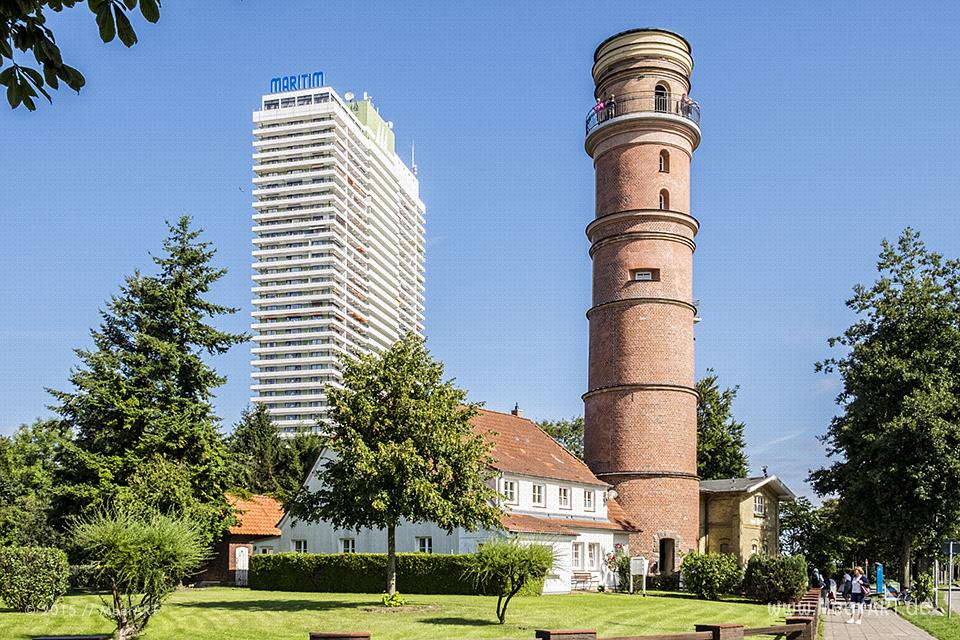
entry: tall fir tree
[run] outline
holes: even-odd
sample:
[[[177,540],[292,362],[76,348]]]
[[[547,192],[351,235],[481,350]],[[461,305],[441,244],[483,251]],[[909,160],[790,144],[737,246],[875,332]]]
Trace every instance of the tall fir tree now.
[[[159,272],[153,276],[134,273],[108,303],[99,328],[91,331],[94,348],[76,350],[82,364],[70,372],[71,391],[49,390],[59,403],[53,407],[74,430],[75,442],[64,451],[61,516],[75,515],[116,503],[142,502],[141,507],[183,512],[200,521],[208,541],[214,540],[230,525],[229,507],[224,496],[229,474],[228,456],[211,403],[214,390],[226,381],[204,360],[246,340],[246,335],[218,331],[209,320],[237,310],[206,300],[211,286],[227,272],[210,264],[216,252],[208,242],[199,241],[200,231],[193,229],[186,215],[170,226],[162,255],[153,258]],[[131,487],[152,485],[161,478],[172,486],[186,482],[189,489],[183,501],[153,505],[160,496],[153,492],[131,491]]]
[[[697,409],[697,457],[698,475],[704,480],[742,477],[746,476],[748,469],[748,460],[745,452],[744,423],[734,419],[732,415],[732,405],[739,387],[728,388],[722,391],[719,389],[717,376],[712,369],[708,369],[707,375],[696,382],[699,399]]]
[[[235,465],[234,483],[237,488],[253,494],[264,494],[286,502],[297,492],[322,451],[324,440],[320,435],[305,431],[286,437],[280,437],[266,407],[261,403],[244,411],[228,440],[228,446]]]
[[[847,305],[860,318],[841,335],[828,342],[843,349],[843,355],[816,364],[819,371],[838,373],[844,385],[836,400],[842,411],[831,422],[824,439],[833,462],[810,476],[820,495],[837,495],[846,521],[857,523],[857,536],[869,538],[892,558],[898,556],[902,582],[909,585],[913,550],[920,547],[928,557],[939,549],[939,543],[954,532],[960,517],[960,260],[946,258],[928,249],[914,230],[907,228],[896,243],[884,241],[877,266],[879,277],[872,286],[857,285]]]

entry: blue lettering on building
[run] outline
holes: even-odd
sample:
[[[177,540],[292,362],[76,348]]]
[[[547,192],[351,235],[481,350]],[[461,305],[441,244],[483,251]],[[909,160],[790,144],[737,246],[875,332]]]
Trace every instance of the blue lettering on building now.
[[[270,92],[274,93],[316,88],[324,86],[324,72],[317,72],[300,74],[296,75],[286,75],[272,78],[270,82]]]

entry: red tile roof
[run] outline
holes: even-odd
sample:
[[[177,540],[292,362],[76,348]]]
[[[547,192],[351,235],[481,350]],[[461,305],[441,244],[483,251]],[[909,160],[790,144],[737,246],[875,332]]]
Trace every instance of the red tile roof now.
[[[502,524],[507,531],[522,533],[537,533],[559,535],[574,536],[578,535],[576,529],[593,529],[635,532],[641,531],[627,519],[620,505],[614,500],[609,500],[608,505],[608,521],[549,517],[543,517],[526,514],[506,513],[502,516]]]
[[[481,409],[472,422],[475,429],[486,434],[493,445],[494,467],[500,471],[606,487],[610,485],[597,479],[584,463],[561,446],[554,439],[531,420],[508,414]]]
[[[279,536],[281,532],[277,525],[283,516],[282,503],[270,497],[261,495],[253,495],[248,500],[227,494],[227,499],[236,511],[237,523],[230,528],[229,533],[233,535],[262,536]]]

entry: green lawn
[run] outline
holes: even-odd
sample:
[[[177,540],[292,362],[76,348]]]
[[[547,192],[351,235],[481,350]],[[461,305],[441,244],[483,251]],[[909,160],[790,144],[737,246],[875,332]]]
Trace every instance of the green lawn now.
[[[783,623],[766,606],[735,601],[709,602],[668,595],[633,596],[609,593],[517,598],[510,604],[506,625],[495,624],[495,599],[489,597],[409,595],[407,607],[387,610],[380,605],[379,596],[364,594],[296,593],[225,588],[196,589],[176,592],[148,626],[147,640],[307,640],[309,631],[371,631],[375,640],[435,640],[461,638],[513,638],[532,640],[536,628],[595,628],[607,637],[693,630],[694,624],[732,622],[755,626]],[[51,613],[23,614],[0,609],[0,638],[6,640],[29,639],[32,635],[93,633],[110,631],[109,624],[95,611],[100,601],[96,595],[67,596]]]
[[[917,611],[909,613],[906,611],[907,607],[901,607],[900,610],[902,616],[918,627],[926,631],[940,640],[960,640],[960,616],[955,615],[948,619],[945,615],[939,615],[929,612]]]

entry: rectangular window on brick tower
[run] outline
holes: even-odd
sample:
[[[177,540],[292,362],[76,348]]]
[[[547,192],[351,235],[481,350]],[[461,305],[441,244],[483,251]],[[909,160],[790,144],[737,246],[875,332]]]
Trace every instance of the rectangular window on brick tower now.
[[[660,281],[660,270],[653,268],[639,268],[631,270],[631,280],[638,282],[651,281]]]

